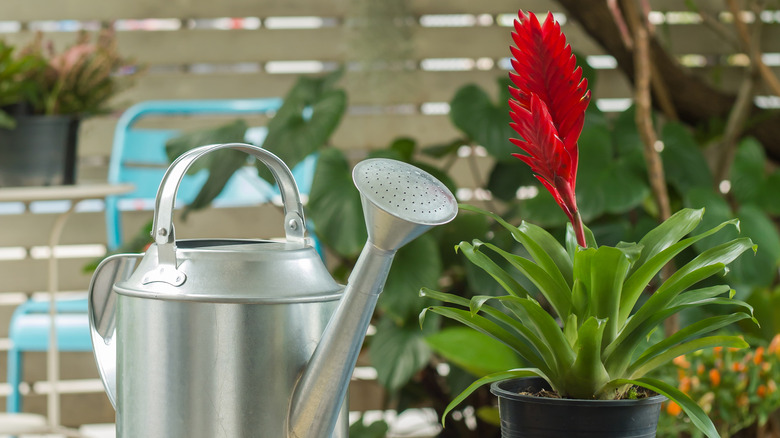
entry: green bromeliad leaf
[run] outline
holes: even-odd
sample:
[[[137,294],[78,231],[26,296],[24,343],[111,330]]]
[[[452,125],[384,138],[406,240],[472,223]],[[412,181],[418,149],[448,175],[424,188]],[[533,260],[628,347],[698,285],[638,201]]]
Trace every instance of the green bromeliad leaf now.
[[[510,348],[491,337],[465,327],[449,327],[425,337],[425,339],[432,349],[450,362],[462,368],[475,376],[479,377],[493,373],[522,366],[522,362],[517,354]]]
[[[710,438],[720,438],[720,436],[711,420],[699,405],[684,393],[675,387],[661,380],[644,377],[635,379],[615,379],[608,384],[616,388],[625,385],[635,385],[643,387],[665,396],[679,405],[695,425]]]
[[[553,383],[541,370],[533,368],[521,368],[496,373],[485,376],[477,380],[450,402],[442,415],[442,425],[445,425],[445,421],[449,412],[453,409],[475,391],[479,388],[487,384],[503,380],[525,377],[542,377],[549,383],[554,390],[556,388]]]

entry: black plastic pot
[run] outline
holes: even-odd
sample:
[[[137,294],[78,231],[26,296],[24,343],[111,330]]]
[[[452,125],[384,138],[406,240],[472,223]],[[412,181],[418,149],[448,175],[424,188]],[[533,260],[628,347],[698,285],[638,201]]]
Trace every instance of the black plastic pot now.
[[[540,378],[525,378],[496,382],[491,385],[491,392],[498,397],[501,423],[502,438],[655,438],[661,403],[667,398],[659,395],[636,400],[590,400],[545,398],[518,394],[522,392],[534,393],[542,389],[551,389],[546,381]]]
[[[76,179],[77,142],[79,119],[69,116],[17,116],[15,129],[0,129],[0,186],[42,186],[74,184]]]

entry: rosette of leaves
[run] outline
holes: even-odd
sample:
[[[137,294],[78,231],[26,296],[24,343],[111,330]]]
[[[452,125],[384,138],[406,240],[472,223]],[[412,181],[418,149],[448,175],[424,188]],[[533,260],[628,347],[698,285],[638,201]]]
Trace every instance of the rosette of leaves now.
[[[477,380],[449,404],[445,415],[480,386],[504,379],[535,376],[543,377],[561,397],[584,399],[622,399],[633,386],[640,386],[664,395],[679,404],[699,429],[712,438],[719,437],[709,418],[695,402],[677,388],[660,380],[648,377],[647,373],[681,355],[716,346],[740,348],[748,346],[740,337],[725,335],[707,335],[729,324],[752,317],[752,307],[734,298],[729,285],[695,286],[726,269],[727,265],[748,249],[757,249],[749,238],[737,238],[702,252],[663,282],[647,300],[640,304],[640,296],[665,265],[687,248],[729,226],[738,227],[738,221],[730,220],[686,239],[702,220],[703,210],[683,209],[649,232],[638,243],[621,243],[613,247],[597,245],[593,236],[586,227],[588,247],[578,246],[570,227],[565,247],[544,229],[526,222],[516,228],[494,214],[469,206],[460,206],[464,210],[475,211],[493,218],[509,231],[531,257],[519,256],[483,241],[462,242],[456,247],[474,264],[489,274],[508,294],[500,296],[476,296],[471,299],[428,289],[421,289],[421,295],[456,306],[430,306],[420,314],[421,321],[429,311],[455,320],[495,339],[512,349],[530,366],[492,373]],[[649,342],[649,337],[663,321],[684,309],[725,306],[728,313],[702,319],[655,343]],[[518,275],[527,278],[539,291],[533,295],[516,280]],[[509,263],[513,271],[503,270],[490,255]],[[540,299],[550,304],[551,314],[540,303]]]

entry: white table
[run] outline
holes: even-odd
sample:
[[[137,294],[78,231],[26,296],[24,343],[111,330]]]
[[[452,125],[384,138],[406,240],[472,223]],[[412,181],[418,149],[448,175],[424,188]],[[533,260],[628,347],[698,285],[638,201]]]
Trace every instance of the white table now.
[[[27,203],[39,201],[71,201],[70,208],[58,216],[53,225],[49,235],[48,291],[51,302],[49,309],[51,321],[47,357],[47,376],[51,387],[47,399],[48,421],[43,417],[30,414],[0,414],[0,433],[56,433],[68,436],[80,436],[77,432],[61,427],[60,422],[59,371],[59,354],[55,321],[56,313],[55,301],[58,288],[58,277],[57,260],[53,252],[59,241],[66,221],[75,210],[78,203],[85,200],[103,199],[109,196],[131,192],[134,186],[127,184],[93,183],[62,186],[0,188],[0,202],[20,202]],[[9,430],[3,428],[8,426]]]

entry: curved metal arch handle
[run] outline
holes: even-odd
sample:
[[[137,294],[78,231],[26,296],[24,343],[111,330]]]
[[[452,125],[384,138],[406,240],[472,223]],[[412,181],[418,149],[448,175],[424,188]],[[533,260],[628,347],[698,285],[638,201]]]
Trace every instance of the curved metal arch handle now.
[[[167,170],[160,184],[155,203],[155,210],[152,233],[154,240],[158,247],[158,255],[159,267],[157,271],[150,272],[148,281],[163,281],[176,285],[181,285],[185,281],[184,274],[177,271],[177,267],[174,228],[172,219],[176,196],[183,177],[194,162],[208,153],[224,149],[234,149],[250,154],[266,165],[273,175],[279,186],[285,213],[284,225],[286,241],[305,243],[305,222],[303,208],[297,186],[292,173],[283,161],[271,152],[259,147],[242,143],[229,143],[203,146],[192,149],[178,157]]]

